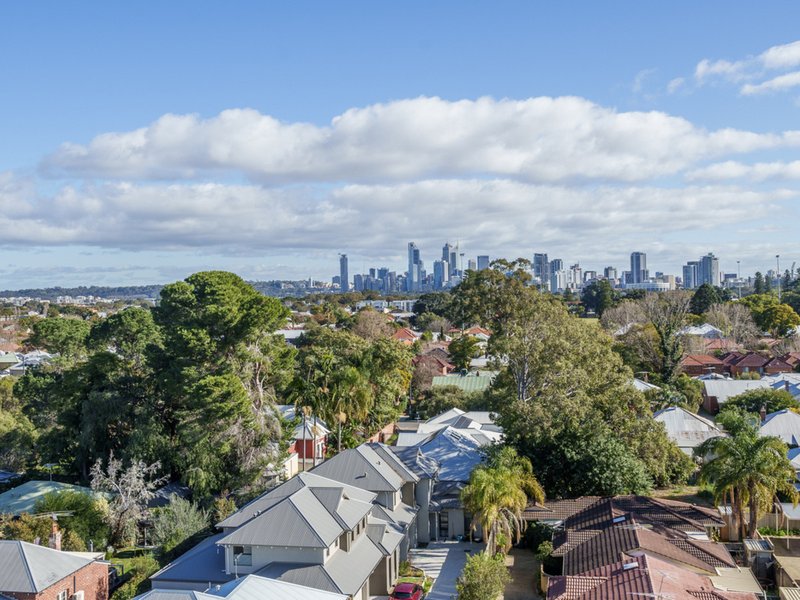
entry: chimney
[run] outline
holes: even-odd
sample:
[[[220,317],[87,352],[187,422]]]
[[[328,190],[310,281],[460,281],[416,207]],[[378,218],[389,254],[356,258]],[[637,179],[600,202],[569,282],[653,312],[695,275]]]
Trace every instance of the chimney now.
[[[766,410],[766,406],[764,405],[762,405],[760,412],[760,418],[762,422],[766,420],[767,413]]]
[[[62,535],[59,530],[57,520],[54,515],[52,520],[51,535],[50,533],[48,546],[53,549],[60,551],[61,549],[61,541]]]

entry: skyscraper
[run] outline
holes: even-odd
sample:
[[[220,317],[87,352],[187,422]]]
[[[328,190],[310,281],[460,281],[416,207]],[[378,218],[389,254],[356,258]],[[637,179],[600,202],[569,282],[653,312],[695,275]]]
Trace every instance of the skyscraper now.
[[[606,279],[613,280],[617,279],[617,269],[611,266],[609,266],[604,268],[604,276]]]
[[[468,261],[468,265],[467,269],[473,271],[477,270],[477,264],[475,260],[473,259],[469,259]]]
[[[348,263],[348,259],[346,254],[340,254],[340,288],[342,292],[348,292],[350,288],[349,284]]]
[[[477,268],[480,272],[480,270],[489,269],[489,255],[479,255],[477,258]]]
[[[701,257],[699,263],[697,283],[698,287],[703,284],[707,283],[713,286],[719,286],[720,282],[719,267],[719,263],[718,258],[713,255],[713,253],[709,253],[708,255]]]
[[[646,254],[642,252],[633,252],[630,259],[631,269],[630,268],[631,276],[631,283],[642,283],[647,281],[649,277],[649,273],[647,269]]]
[[[698,277],[699,261],[688,261],[687,264],[682,267],[682,287],[685,289],[694,289],[698,287]]]
[[[408,244],[408,272],[406,281],[407,283],[407,291],[413,292],[419,290],[421,278],[422,264],[420,258],[420,252],[415,243],[410,241]]]
[[[434,289],[441,289],[448,280],[449,277],[448,264],[445,260],[439,260],[433,262]]]

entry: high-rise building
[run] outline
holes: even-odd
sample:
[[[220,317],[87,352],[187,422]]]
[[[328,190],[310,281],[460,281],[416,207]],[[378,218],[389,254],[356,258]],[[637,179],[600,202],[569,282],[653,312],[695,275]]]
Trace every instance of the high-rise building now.
[[[682,287],[685,289],[694,289],[698,287],[698,279],[699,261],[688,261],[687,264],[682,267]]]
[[[616,280],[617,278],[617,269],[611,266],[609,266],[604,268],[604,277],[609,280]]]
[[[548,255],[545,253],[535,253],[533,256],[533,273],[535,278],[537,278],[545,289],[550,289],[550,284],[551,266],[548,260]]]
[[[473,271],[477,270],[477,264],[475,260],[473,259],[469,259],[467,269]]]
[[[564,271],[564,261],[561,259],[553,259],[550,263],[550,272],[553,273],[559,271]]]
[[[348,292],[350,288],[349,284],[348,263],[348,258],[346,254],[340,254],[340,288],[342,292]]]
[[[433,280],[434,289],[441,289],[449,279],[449,275],[448,262],[443,260],[439,260],[433,262],[433,272],[434,282]]]
[[[408,271],[406,281],[407,291],[411,292],[419,290],[421,280],[420,273],[422,269],[420,257],[420,251],[414,242],[408,242]]]
[[[707,283],[713,286],[720,286],[719,263],[718,258],[713,255],[713,253],[710,253],[700,258],[698,273],[698,287],[703,284]]]
[[[631,278],[631,283],[641,283],[646,282],[649,278],[649,273],[647,269],[646,254],[642,252],[633,252],[630,258],[631,270],[630,268]]]
[[[477,258],[477,270],[484,270],[489,268],[489,255],[479,255]]]

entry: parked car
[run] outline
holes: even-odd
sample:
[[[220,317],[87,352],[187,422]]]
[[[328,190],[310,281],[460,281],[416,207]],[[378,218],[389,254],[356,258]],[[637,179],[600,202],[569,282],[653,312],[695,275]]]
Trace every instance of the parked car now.
[[[401,583],[395,586],[394,590],[390,596],[390,600],[423,600],[424,596],[424,590],[420,585],[411,583]]]

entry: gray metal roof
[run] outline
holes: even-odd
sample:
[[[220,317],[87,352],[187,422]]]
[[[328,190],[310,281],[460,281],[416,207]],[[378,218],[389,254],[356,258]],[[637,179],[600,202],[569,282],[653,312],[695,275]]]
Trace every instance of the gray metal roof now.
[[[379,547],[385,556],[391,555],[394,551],[402,542],[405,537],[402,531],[398,528],[386,521],[372,517],[371,516],[367,528],[367,534],[374,544]]]
[[[403,447],[391,446],[391,451],[411,470],[420,478],[431,478],[435,477],[439,467],[438,463],[433,459],[425,456],[423,452],[417,447]]]
[[[289,563],[272,563],[256,572],[258,575],[268,578],[283,581],[310,588],[331,592],[340,592],[336,584],[325,570],[323,565],[313,564]]]
[[[134,600],[218,600],[217,596],[191,590],[162,590],[151,590],[139,596]]]
[[[800,415],[788,409],[784,409],[767,415],[759,430],[759,435],[766,436],[775,436],[781,438],[788,446],[800,446]]]
[[[249,575],[226,584],[217,589],[213,589],[202,596],[211,600],[218,600],[221,596],[228,600],[265,600],[269,599],[280,600],[347,600],[344,595],[307,587],[284,581],[271,579],[256,575]],[[172,600],[168,598],[164,600]]]
[[[204,540],[153,575],[150,579],[156,583],[164,581],[192,582],[219,584],[229,581],[235,577],[225,573],[225,557],[224,550],[216,545],[225,534],[217,534]]]
[[[371,443],[367,445],[371,448],[387,462],[403,480],[406,483],[411,482],[415,483],[419,481],[419,477],[392,452],[389,446],[379,443]]]
[[[372,505],[372,516],[386,521],[400,525],[404,528],[415,520],[417,509],[411,507],[406,504],[401,502],[393,510],[379,504]]]
[[[344,531],[340,524],[309,488],[304,487],[240,527],[219,541],[219,545],[252,545],[327,548]]]
[[[403,480],[384,458],[367,445],[362,445],[356,448],[346,450],[325,461],[313,469],[312,473],[374,492],[396,492],[402,488]]]
[[[357,594],[384,556],[380,548],[365,534],[360,536],[354,543],[349,551],[338,551],[323,565],[312,565],[292,563],[272,563],[259,570],[256,574],[261,576],[297,584],[303,586],[350,595]]]
[[[9,593],[38,593],[93,562],[93,560],[25,542],[13,540],[0,540],[0,590]]]
[[[225,520],[216,525],[220,528],[236,528],[252,520],[279,503],[284,499],[291,496],[304,488],[341,488],[349,499],[369,503],[375,499],[375,494],[357,487],[329,479],[313,473],[304,472],[297,475],[281,485],[263,494],[243,507]]]

